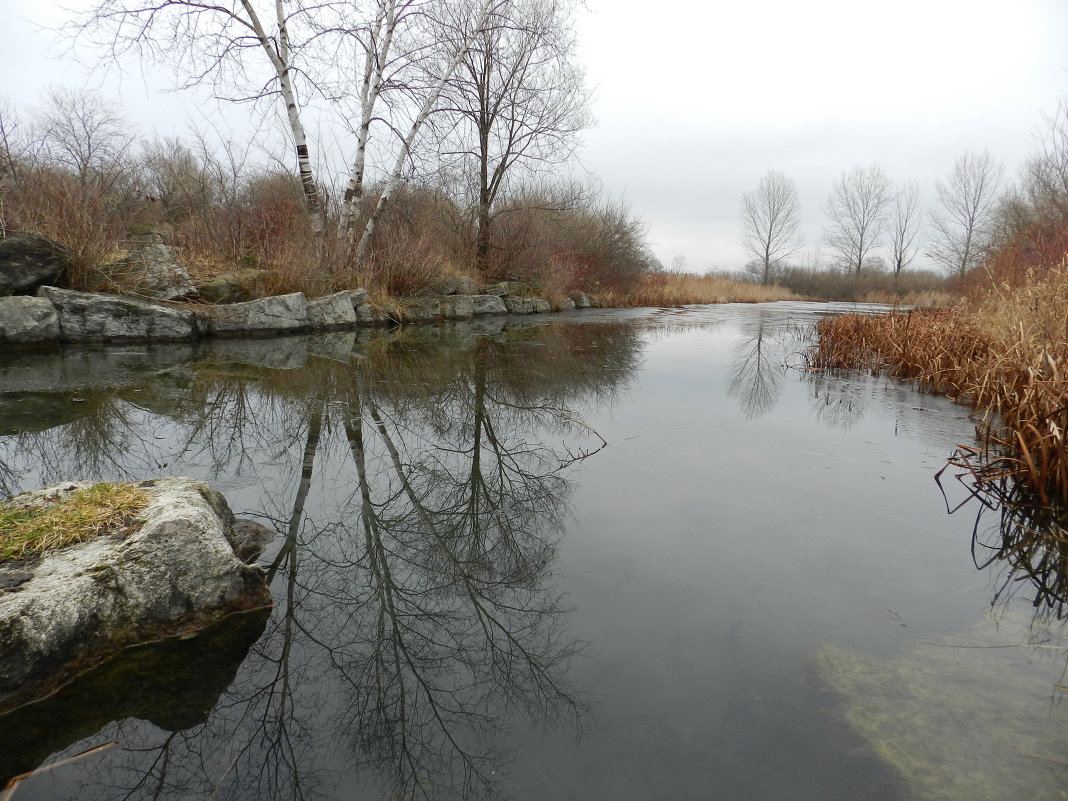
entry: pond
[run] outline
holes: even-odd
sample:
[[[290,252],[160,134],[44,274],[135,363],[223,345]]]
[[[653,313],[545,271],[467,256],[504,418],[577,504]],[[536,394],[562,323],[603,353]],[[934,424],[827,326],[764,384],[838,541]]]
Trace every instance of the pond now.
[[[835,305],[782,303],[564,314],[523,326],[410,328],[357,339],[353,335],[10,355],[0,367],[0,495],[67,480],[189,475],[209,480],[238,512],[278,531],[261,562],[270,569],[276,606],[268,615],[236,616],[193,638],[136,649],[50,698],[0,719],[0,780],[52,764],[16,786],[15,799],[704,799],[983,799],[1068,797],[1068,712],[1063,701],[1068,648],[1048,586],[1061,574],[1041,547],[1014,559],[1001,540],[1005,522],[948,472],[934,479],[956,446],[975,442],[968,410],[884,378],[804,370],[805,332]]]

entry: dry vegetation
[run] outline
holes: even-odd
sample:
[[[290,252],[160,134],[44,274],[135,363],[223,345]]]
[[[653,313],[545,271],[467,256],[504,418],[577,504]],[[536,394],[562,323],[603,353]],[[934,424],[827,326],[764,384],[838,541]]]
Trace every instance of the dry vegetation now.
[[[710,274],[705,275],[665,272],[644,273],[624,292],[602,292],[595,297],[599,306],[639,306],[666,307],[693,304],[706,304],[742,302],[749,303],[777,301],[798,298],[792,291],[776,285],[767,285],[738,281],[726,276]]]
[[[0,504],[0,562],[67,546],[107,534],[123,533],[129,530],[137,515],[149,502],[145,491],[135,485],[124,483],[101,483],[73,492],[70,497],[55,503],[36,505],[21,503],[18,497]]]

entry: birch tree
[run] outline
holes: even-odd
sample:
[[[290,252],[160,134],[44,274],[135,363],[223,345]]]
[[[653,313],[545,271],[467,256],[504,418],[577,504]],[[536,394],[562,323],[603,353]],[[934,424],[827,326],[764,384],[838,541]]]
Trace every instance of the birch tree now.
[[[962,275],[977,265],[991,244],[997,220],[996,213],[1004,170],[1002,164],[985,151],[981,153],[966,153],[955,162],[945,182],[936,182],[936,190],[940,206],[931,217],[932,243],[928,255],[952,274]]]
[[[889,248],[891,265],[896,278],[903,269],[910,266],[918,254],[918,238],[922,222],[922,212],[919,205],[919,190],[916,184],[910,181],[896,191],[890,213],[888,228],[890,243]]]
[[[292,2],[288,12],[284,0],[220,0],[216,4],[190,0],[162,0],[140,3],[130,0],[104,0],[95,4],[72,26],[74,36],[104,49],[112,59],[131,53],[145,61],[169,61],[179,69],[178,88],[208,85],[219,98],[239,101],[253,101],[274,97],[282,105],[315,240],[321,245],[325,229],[325,210],[303,121],[301,93],[297,78],[310,75],[302,68],[304,52],[316,42],[317,37],[307,24],[309,15],[323,12],[333,4],[307,6]]]
[[[836,264],[859,275],[868,257],[879,244],[887,228],[887,210],[893,199],[891,182],[879,165],[873,164],[867,167],[858,166],[836,181],[830,194],[825,209],[829,221],[824,231],[824,237]]]
[[[804,243],[800,225],[800,205],[794,181],[778,170],[769,170],[760,180],[755,192],[742,194],[742,221],[743,245],[746,251],[753,259],[754,266],[759,272],[762,284],[770,283],[773,269],[798,252]]]

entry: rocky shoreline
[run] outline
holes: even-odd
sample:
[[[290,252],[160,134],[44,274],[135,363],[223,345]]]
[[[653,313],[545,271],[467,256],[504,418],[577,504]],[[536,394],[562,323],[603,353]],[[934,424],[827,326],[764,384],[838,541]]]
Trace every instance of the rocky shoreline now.
[[[365,289],[347,290],[308,300],[302,292],[218,305],[157,302],[112,294],[80,292],[48,286],[39,287],[35,296],[17,295],[0,297],[0,350],[49,347],[77,343],[186,342],[209,338],[261,337],[312,332],[332,332],[402,324],[432,324],[447,321],[465,321],[483,317],[539,314],[553,311],[548,301],[531,295],[524,284],[503,281],[476,294],[446,294],[412,299],[382,308],[371,304]],[[577,291],[567,302],[567,309],[590,307],[587,295]]]

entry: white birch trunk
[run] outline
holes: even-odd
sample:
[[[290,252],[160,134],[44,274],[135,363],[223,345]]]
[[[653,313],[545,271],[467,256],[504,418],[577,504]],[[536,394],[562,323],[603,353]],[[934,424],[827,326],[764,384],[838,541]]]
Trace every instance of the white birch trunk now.
[[[257,38],[274,67],[281,94],[284,102],[297,157],[299,175],[317,247],[321,250],[325,232],[325,215],[320,195],[314,177],[307,140],[290,75],[289,54],[289,40],[282,0],[276,0],[276,12],[279,35],[279,50],[273,47],[254,8],[248,0],[241,0]]]
[[[389,176],[377,203],[366,224],[356,251],[356,264],[361,265],[369,258],[374,232],[378,222],[389,203],[399,181],[406,160],[420,129],[434,109],[444,88],[466,55],[475,39],[481,34],[495,5],[502,5],[508,0],[483,0],[473,29],[456,53],[448,68],[438,81],[430,95],[426,98],[403,141],[392,171]]]
[[[365,50],[365,65],[361,90],[361,118],[357,133],[357,149],[344,198],[338,232],[339,239],[350,243],[353,239],[363,197],[366,166],[366,153],[371,123],[382,85],[385,66],[388,60],[396,24],[396,14],[397,0],[381,0],[371,40],[373,46]]]

